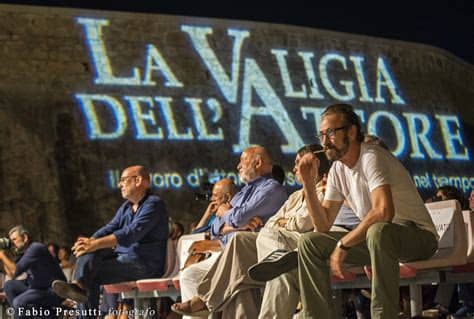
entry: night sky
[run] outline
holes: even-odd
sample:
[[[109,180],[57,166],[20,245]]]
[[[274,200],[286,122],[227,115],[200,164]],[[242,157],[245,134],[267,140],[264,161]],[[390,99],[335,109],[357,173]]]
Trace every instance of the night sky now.
[[[320,1],[316,0],[308,1],[297,0],[285,1],[264,1],[260,0],[248,1],[234,1],[230,0],[218,1],[205,1],[201,0],[189,1],[176,0],[122,1],[30,1],[15,0],[17,1],[0,1],[0,3],[31,4],[109,10],[129,11],[218,18],[257,21],[296,25],[343,32],[367,35],[416,42],[433,45],[447,50],[468,62],[474,65],[474,0],[421,1],[413,0],[409,2],[399,1],[353,1],[348,4],[341,1]]]

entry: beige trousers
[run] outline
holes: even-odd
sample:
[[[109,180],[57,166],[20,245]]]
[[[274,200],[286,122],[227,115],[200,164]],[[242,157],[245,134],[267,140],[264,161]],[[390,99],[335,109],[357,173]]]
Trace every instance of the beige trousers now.
[[[257,254],[256,243],[257,233],[247,232],[237,232],[211,267],[197,287],[198,295],[201,299],[205,301],[208,309],[214,312],[222,312],[222,319],[249,318],[247,319],[257,318],[260,309],[261,293],[264,283],[255,281],[249,278],[247,271],[249,267],[257,262]]]

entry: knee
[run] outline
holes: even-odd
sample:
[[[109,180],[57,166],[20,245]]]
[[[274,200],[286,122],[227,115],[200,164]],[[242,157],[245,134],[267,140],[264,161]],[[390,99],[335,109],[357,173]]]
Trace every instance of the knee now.
[[[272,235],[276,232],[273,229],[264,227],[259,231],[257,236],[256,241],[257,246],[260,246],[265,245],[268,239],[268,238],[272,237]]]
[[[16,297],[15,297],[12,302],[12,307],[17,308],[25,306],[25,305],[21,297],[21,295]]]
[[[310,232],[304,234],[299,238],[298,243],[298,249],[299,253],[306,254],[308,253],[317,255],[321,252],[321,248],[324,246],[327,241],[327,237],[325,234],[317,232]]]
[[[382,247],[393,241],[393,237],[392,224],[387,222],[380,222],[372,225],[368,228],[366,235],[367,245],[369,249],[378,247]]]
[[[4,283],[4,287],[3,287],[6,294],[7,294],[13,290],[14,284],[14,280],[9,280]]]

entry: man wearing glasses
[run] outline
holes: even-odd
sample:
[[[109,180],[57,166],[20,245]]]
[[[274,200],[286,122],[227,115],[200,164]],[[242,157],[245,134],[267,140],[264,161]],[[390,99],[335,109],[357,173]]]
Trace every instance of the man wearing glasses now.
[[[372,318],[398,318],[399,308],[399,261],[411,261],[430,258],[436,250],[438,236],[432,221],[415,186],[406,170],[396,158],[380,146],[363,143],[363,136],[359,119],[350,105],[337,104],[328,107],[322,114],[319,137],[329,160],[335,161],[329,173],[324,200],[320,201],[317,196],[311,172],[319,169],[319,160],[311,153],[305,155],[300,162],[300,171],[303,181],[309,214],[312,218],[315,232],[304,234],[298,242],[298,256],[299,284],[303,308],[301,314],[303,318],[335,318],[334,304],[331,299],[330,273],[343,278],[343,263],[354,265],[371,265],[373,274],[372,281],[371,312]],[[344,200],[345,199],[362,222],[354,229],[346,233],[329,231]]]
[[[143,166],[130,166],[123,171],[118,185],[122,196],[126,200],[118,210],[112,220],[93,234],[90,238],[80,236],[72,248],[76,257],[78,257],[73,283],[69,284],[63,281],[53,281],[53,289],[60,297],[69,298],[80,303],[80,317],[97,317],[100,285],[146,278],[162,275],[164,266],[168,233],[168,215],[163,201],[157,196],[150,194],[150,176]]]

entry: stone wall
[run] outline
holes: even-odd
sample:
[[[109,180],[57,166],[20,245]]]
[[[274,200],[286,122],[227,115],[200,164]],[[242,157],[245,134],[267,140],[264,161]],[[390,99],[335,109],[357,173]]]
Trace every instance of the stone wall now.
[[[134,163],[143,163],[155,171],[180,173],[183,177],[195,168],[222,169],[227,172],[235,171],[240,149],[246,144],[258,143],[269,147],[276,161],[291,171],[296,144],[313,142],[317,127],[313,115],[303,114],[303,107],[321,108],[342,100],[328,90],[332,86],[341,95],[345,87],[338,81],[352,81],[355,95],[346,100],[370,114],[376,109],[393,112],[402,119],[405,111],[423,113],[432,121],[435,114],[460,115],[462,143],[454,141],[460,155],[465,148],[472,155],[474,116],[470,106],[474,97],[474,74],[472,66],[441,50],[428,46],[297,27],[237,21],[156,15],[88,11],[84,10],[0,5],[0,12],[0,177],[0,231],[5,232],[14,224],[26,223],[40,240],[71,243],[78,234],[89,235],[112,216],[122,200],[119,193],[108,185],[109,170],[119,170]],[[140,112],[126,108],[127,125],[122,134],[113,138],[93,138],[77,94],[109,96],[125,106],[128,96],[151,97],[152,105],[145,101]],[[78,22],[77,17],[108,21],[101,28],[101,34],[113,74],[117,78],[132,78],[134,66],[140,70],[139,84],[96,84],[105,66],[95,64],[84,24]],[[399,156],[415,175],[434,169],[456,175],[474,176],[468,160],[453,161],[447,157],[448,150],[443,150],[441,132],[435,132],[432,141],[444,158],[437,160],[428,157],[414,162],[408,148]],[[166,201],[171,217],[188,222],[197,219],[206,204],[194,200],[193,193],[200,190],[184,183],[179,188],[161,187],[155,189]],[[218,65],[206,66],[182,25],[208,27],[208,44],[223,67],[220,83],[216,77]],[[384,102],[368,101],[367,95],[374,101],[380,74],[380,59],[384,60],[398,92],[392,92],[382,85]],[[154,84],[145,84],[147,60],[150,56],[150,44],[157,50],[181,86],[165,75],[155,52],[154,71],[149,73]],[[153,120],[141,120],[150,136],[161,127],[163,138],[140,138],[133,117],[159,108]],[[330,84],[324,84],[321,75],[321,58],[330,51],[343,58],[347,67],[333,59],[327,70]],[[172,125],[157,97],[173,99],[170,105],[178,136],[191,132],[192,137],[171,137]],[[283,66],[277,63],[277,54],[271,50],[286,50],[287,54],[280,53],[286,62],[295,94],[291,95],[282,75]],[[246,30],[249,34],[242,39],[240,62],[234,75],[231,70],[237,33]],[[361,55],[367,88],[366,99],[352,59]],[[315,79],[309,79],[308,68],[302,62],[301,52],[313,53]],[[191,98],[200,100],[200,107],[208,135],[204,134],[197,113],[189,111]],[[105,120],[98,126],[111,133],[119,123]],[[260,106],[269,113],[264,116],[245,113]],[[387,129],[388,144],[394,149],[397,145],[391,129]],[[233,77],[238,75],[236,97],[232,98]],[[110,109],[97,110],[98,118],[110,116]],[[318,85],[320,97],[310,96],[315,81]],[[394,103],[393,99],[398,93],[405,103]],[[222,132],[221,138],[213,140],[208,136]],[[231,87],[225,92],[225,81]],[[281,101],[282,108],[275,107]]]

